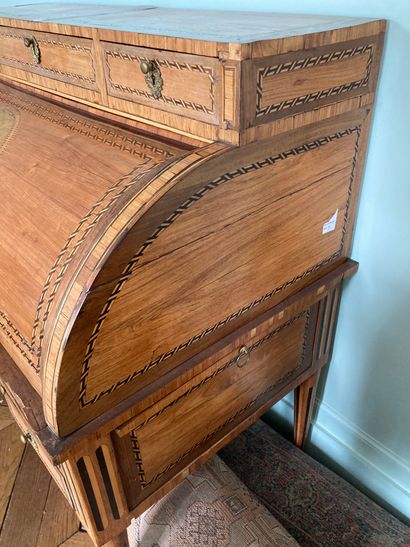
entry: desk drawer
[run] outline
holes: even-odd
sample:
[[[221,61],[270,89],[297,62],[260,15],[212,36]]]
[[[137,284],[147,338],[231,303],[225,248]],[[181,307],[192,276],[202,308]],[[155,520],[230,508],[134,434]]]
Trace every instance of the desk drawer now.
[[[109,96],[148,106],[157,109],[180,114],[192,118],[205,121],[217,122],[218,103],[219,99],[217,86],[218,76],[220,68],[218,60],[200,56],[181,54],[106,42],[102,42],[108,94]],[[142,72],[140,63],[151,63],[151,69],[147,75]],[[151,79],[151,84],[147,83],[146,75]],[[157,85],[156,91],[152,88]]]
[[[256,327],[239,336],[223,351],[218,352],[218,359],[213,365],[124,425],[117,430],[121,467],[128,470],[133,467],[134,480],[139,481],[143,492],[139,498],[134,498],[139,488],[133,488],[131,505],[136,504],[184,466],[188,464],[226,433],[273,398],[278,392],[310,367],[312,360],[312,342],[315,319],[315,307],[304,310],[289,318],[289,310],[270,318]]]
[[[375,81],[378,65],[376,60],[378,54],[377,36],[320,47],[309,50],[305,49],[287,54],[257,59],[249,69],[247,81],[252,87],[249,92],[254,98],[247,103],[245,117],[249,125],[260,125],[279,118],[322,107],[322,106],[374,91]]]
[[[92,39],[86,39],[69,36],[65,36],[29,30],[0,27],[0,64],[3,65],[1,71],[6,74],[40,84],[52,90],[62,91],[56,84],[57,81],[92,90],[97,90],[93,53],[93,43]],[[8,67],[29,73],[28,77],[4,68]]]

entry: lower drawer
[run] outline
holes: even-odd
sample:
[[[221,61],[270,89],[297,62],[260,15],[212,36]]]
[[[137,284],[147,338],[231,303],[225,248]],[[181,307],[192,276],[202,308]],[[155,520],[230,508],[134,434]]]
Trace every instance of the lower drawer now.
[[[222,358],[220,351],[218,361],[184,385],[116,430],[116,442],[121,462],[120,468],[127,469],[127,481],[130,481],[130,469],[135,481],[130,491],[133,498],[131,505],[136,504],[148,493],[162,484],[180,468],[185,466],[233,427],[268,401],[287,384],[310,367],[312,360],[312,342],[315,319],[315,306],[302,311],[291,317],[283,313],[274,316],[237,338],[230,344]]]

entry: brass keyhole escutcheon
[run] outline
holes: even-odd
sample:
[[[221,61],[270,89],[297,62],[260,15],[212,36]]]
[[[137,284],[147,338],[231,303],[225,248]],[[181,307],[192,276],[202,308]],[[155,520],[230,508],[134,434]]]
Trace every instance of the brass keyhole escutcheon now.
[[[32,54],[35,64],[40,64],[41,60],[41,56],[39,44],[34,36],[29,36],[31,37],[24,37],[24,44],[26,47],[31,49]]]
[[[153,98],[158,99],[162,96],[163,81],[160,70],[158,66],[155,61],[142,60],[140,63],[140,67],[141,71],[145,76],[145,80]]]
[[[245,345],[240,348],[238,355],[236,359],[236,364],[238,368],[242,368],[248,363],[250,356],[250,354],[251,350]]]

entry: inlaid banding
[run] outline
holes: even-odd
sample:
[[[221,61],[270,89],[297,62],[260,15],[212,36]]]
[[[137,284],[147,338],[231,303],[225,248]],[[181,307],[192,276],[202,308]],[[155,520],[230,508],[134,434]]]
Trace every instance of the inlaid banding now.
[[[359,140],[361,128],[357,126],[323,137],[251,164],[239,168],[227,173],[208,183],[200,190],[196,192],[176,209],[171,215],[158,226],[152,234],[143,244],[127,265],[120,276],[118,282],[107,299],[96,322],[85,353],[80,381],[81,382],[79,401],[81,408],[93,404],[101,398],[113,392],[149,371],[182,350],[222,327],[231,321],[248,312],[265,301],[335,260],[341,255],[343,249],[350,206],[351,195],[356,167]],[[191,338],[163,353],[125,377],[117,380],[114,384],[94,395],[91,399],[87,399],[87,382],[90,371],[90,366],[97,340],[106,319],[114,303],[124,286],[132,275],[138,263],[148,249],[161,235],[168,228],[195,203],[211,191],[228,182],[240,176],[274,164],[285,159],[310,151],[352,134],[356,135],[352,165],[342,230],[342,237],[338,250],[331,255],[279,286],[274,288],[223,319],[191,337]]]

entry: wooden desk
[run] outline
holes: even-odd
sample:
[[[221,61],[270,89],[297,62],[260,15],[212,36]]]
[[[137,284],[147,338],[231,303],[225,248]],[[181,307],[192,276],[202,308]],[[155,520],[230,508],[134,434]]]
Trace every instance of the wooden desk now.
[[[358,267],[348,258],[386,22],[362,19],[180,10],[56,5],[3,8],[0,20],[0,171],[2,231],[0,241],[0,340],[3,347],[0,377],[7,401],[27,440],[31,442],[79,516],[96,545],[123,543],[126,525],[289,391],[296,390],[295,441],[301,447],[306,438],[319,370],[329,361],[342,281]]]

